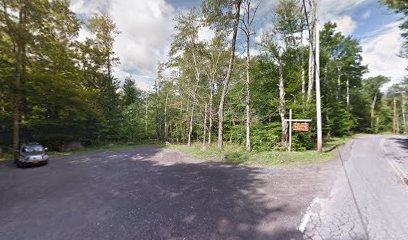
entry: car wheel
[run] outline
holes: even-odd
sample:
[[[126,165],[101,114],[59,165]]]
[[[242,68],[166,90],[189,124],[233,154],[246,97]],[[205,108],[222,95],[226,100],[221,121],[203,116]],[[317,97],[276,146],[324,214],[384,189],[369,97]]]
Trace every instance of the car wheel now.
[[[15,161],[15,165],[16,164],[18,168],[23,168],[23,164],[18,161]]]

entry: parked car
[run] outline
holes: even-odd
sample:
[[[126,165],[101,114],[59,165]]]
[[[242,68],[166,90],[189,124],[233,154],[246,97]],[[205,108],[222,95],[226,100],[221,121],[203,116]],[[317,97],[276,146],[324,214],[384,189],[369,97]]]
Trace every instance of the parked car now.
[[[20,148],[16,153],[15,158],[15,162],[18,167],[21,167],[37,165],[46,165],[48,162],[49,157],[46,151],[49,150],[40,144],[36,143],[29,143],[27,144],[22,144]]]

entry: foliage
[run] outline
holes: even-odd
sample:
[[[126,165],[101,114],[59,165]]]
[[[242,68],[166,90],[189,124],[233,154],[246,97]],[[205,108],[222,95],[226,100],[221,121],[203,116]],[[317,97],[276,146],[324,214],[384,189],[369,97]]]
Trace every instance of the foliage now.
[[[181,144],[195,142],[211,152],[213,141],[218,137],[220,105],[224,107],[223,140],[231,146],[245,146],[246,106],[246,58],[238,54],[233,62],[233,53],[242,51],[239,45],[234,52],[231,36],[238,11],[241,0],[203,0],[201,8],[185,12],[176,17],[168,61],[159,64],[153,91],[143,91],[137,88],[137,82],[129,76],[124,79],[116,79],[113,72],[120,62],[114,50],[115,39],[120,34],[113,20],[104,15],[95,15],[82,21],[69,9],[69,1],[63,0],[2,0],[0,4],[0,144],[6,151],[12,144],[13,117],[17,112],[22,141],[37,141],[54,148],[69,141],[80,141],[86,145],[114,142],[140,142],[152,139]],[[289,108],[293,110],[293,118],[312,118],[311,133],[293,133],[293,150],[313,155],[307,151],[315,148],[315,110],[314,100],[307,102],[305,95],[307,87],[309,43],[303,35],[307,33],[302,5],[296,0],[280,0],[271,13],[271,28],[263,31],[262,36],[250,35],[253,43],[256,37],[262,40],[256,45],[250,45],[260,53],[252,56],[250,63],[250,102],[252,154],[228,151],[223,155],[232,161],[256,161],[256,157],[263,157],[272,163],[275,156],[285,162],[287,156],[275,151],[285,150],[286,133],[284,119],[288,117]],[[362,79],[368,68],[362,64],[361,46],[358,40],[340,33],[335,23],[328,22],[320,31],[320,54],[323,125],[324,135],[328,138],[347,136],[355,132],[377,132],[392,130],[393,112],[397,113],[400,133],[406,132],[406,97],[408,80],[392,87],[385,95],[381,90],[390,79],[383,76]],[[404,1],[387,1],[389,6],[406,15],[406,5]],[[77,36],[84,27],[92,34],[81,42]],[[200,33],[204,28],[213,33],[211,39],[200,39]],[[21,84],[17,82],[19,65],[22,69]],[[19,48],[22,52],[22,59],[16,58]],[[19,12],[25,17],[20,19],[15,13]],[[393,109],[393,102],[397,103],[397,109]],[[225,80],[230,75],[230,79],[226,85]],[[401,26],[406,29],[406,22]]]

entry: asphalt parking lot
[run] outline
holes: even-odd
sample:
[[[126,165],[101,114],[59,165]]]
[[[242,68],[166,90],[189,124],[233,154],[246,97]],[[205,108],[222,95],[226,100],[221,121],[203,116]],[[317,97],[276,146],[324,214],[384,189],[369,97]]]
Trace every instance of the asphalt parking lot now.
[[[187,156],[174,150],[155,147],[145,147],[127,150],[90,152],[52,158],[47,166],[22,169],[17,168],[10,162],[0,164],[0,239],[56,239],[60,240],[69,239],[303,239],[302,235],[297,229],[305,209],[316,195],[323,194],[329,189],[328,179],[332,172],[336,161],[296,168],[253,168],[204,162]]]

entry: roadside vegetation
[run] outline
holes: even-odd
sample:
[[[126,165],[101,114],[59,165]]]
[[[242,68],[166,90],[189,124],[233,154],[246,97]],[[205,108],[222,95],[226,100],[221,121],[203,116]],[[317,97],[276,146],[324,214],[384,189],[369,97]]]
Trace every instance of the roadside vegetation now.
[[[194,151],[196,145],[203,145],[205,150],[200,152],[217,158],[246,159],[250,162],[288,162],[303,158],[325,159],[326,155],[315,155],[309,151],[316,150],[318,135],[328,139],[325,148],[334,146],[351,133],[407,132],[406,101],[408,80],[391,86],[386,93],[380,90],[391,80],[385,76],[362,78],[368,69],[363,63],[360,40],[342,34],[335,23],[329,22],[317,26],[317,1],[280,0],[264,17],[270,23],[268,28],[256,32],[257,12],[261,0],[226,0],[222,1],[202,0],[201,7],[184,11],[174,19],[174,32],[167,61],[158,65],[153,91],[142,91],[131,76],[119,79],[114,76],[114,69],[121,64],[113,46],[120,31],[108,16],[97,14],[82,20],[71,11],[69,0],[2,0],[0,4],[0,146],[2,152],[10,152],[24,142],[39,142],[55,150],[66,143],[78,142],[89,149],[110,148],[107,143],[136,142],[151,141],[189,146]],[[288,154],[289,137],[287,120],[291,108],[295,119],[312,119],[309,132],[294,132],[292,146],[296,153]],[[399,1],[386,1],[391,8],[406,15],[406,5]],[[84,40],[77,37],[83,28],[90,33]],[[202,31],[210,32],[208,39],[200,38]],[[321,88],[321,97],[317,97],[316,82]],[[322,129],[318,128],[317,116],[321,117]],[[237,152],[231,151],[232,146],[237,146]],[[406,30],[406,22],[401,27]]]
[[[223,150],[218,149],[216,146],[207,147],[204,150],[202,144],[195,143],[190,147],[183,145],[169,145],[168,148],[177,150],[191,156],[211,162],[219,162],[231,164],[235,164],[253,166],[283,166],[288,167],[305,165],[319,163],[334,159],[336,156],[335,148],[339,147],[345,144],[348,140],[368,136],[370,134],[355,134],[350,136],[336,137],[326,139],[323,148],[323,153],[319,153],[313,150],[308,150],[289,152],[276,150],[260,151],[254,151],[250,152],[246,151],[245,147],[239,145],[226,143]]]
[[[311,150],[300,152],[287,152],[274,150],[257,152],[253,151],[248,153],[245,148],[241,146],[226,144],[223,150],[218,149],[215,145],[203,150],[201,144],[194,144],[190,147],[183,145],[172,145],[170,148],[183,152],[191,156],[211,162],[220,162],[230,164],[235,164],[253,166],[299,166],[314,163],[319,163],[331,159],[332,155],[331,153],[320,153]]]

